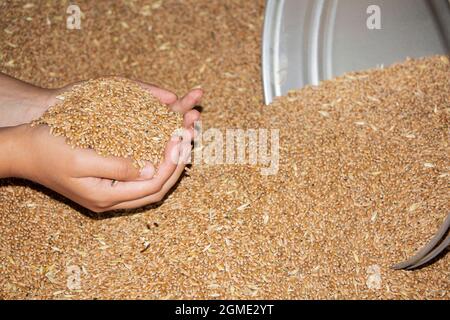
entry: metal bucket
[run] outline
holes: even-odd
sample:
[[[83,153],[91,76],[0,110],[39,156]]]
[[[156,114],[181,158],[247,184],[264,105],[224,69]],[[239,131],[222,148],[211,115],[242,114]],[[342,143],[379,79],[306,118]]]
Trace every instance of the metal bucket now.
[[[448,54],[450,46],[450,5],[448,0],[267,0],[263,35],[262,66],[265,101],[267,105],[277,96],[284,95],[287,91],[300,88],[309,84],[317,85],[320,81],[336,77],[346,72],[384,66],[401,61],[409,57],[422,57],[437,54]]]

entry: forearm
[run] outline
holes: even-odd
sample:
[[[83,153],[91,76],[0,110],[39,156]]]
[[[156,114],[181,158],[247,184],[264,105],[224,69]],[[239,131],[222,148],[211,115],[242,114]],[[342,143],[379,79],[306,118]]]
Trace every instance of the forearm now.
[[[0,127],[14,126],[26,123],[28,123],[37,118],[45,111],[51,90],[40,88],[0,73]]]

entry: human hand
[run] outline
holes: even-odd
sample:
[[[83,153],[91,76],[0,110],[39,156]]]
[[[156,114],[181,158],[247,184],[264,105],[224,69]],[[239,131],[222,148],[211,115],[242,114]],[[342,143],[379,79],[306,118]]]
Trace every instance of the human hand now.
[[[133,166],[131,160],[119,158],[105,158],[98,155],[92,150],[84,149],[73,149],[65,143],[64,138],[51,136],[48,126],[31,127],[27,125],[18,126],[12,129],[17,137],[13,153],[17,155],[12,175],[21,177],[38,182],[95,212],[141,207],[161,200],[178,180],[184,169],[186,161],[190,154],[191,148],[190,141],[186,141],[186,137],[191,140],[194,134],[193,127],[195,121],[199,119],[199,112],[192,109],[199,101],[203,93],[200,89],[193,90],[180,99],[170,92],[152,85],[140,83],[142,87],[148,90],[163,103],[168,104],[171,109],[184,115],[183,126],[185,130],[184,141],[173,139],[167,144],[163,161],[156,170],[154,164],[147,164],[142,173]],[[54,91],[48,101],[51,102],[68,87]]]

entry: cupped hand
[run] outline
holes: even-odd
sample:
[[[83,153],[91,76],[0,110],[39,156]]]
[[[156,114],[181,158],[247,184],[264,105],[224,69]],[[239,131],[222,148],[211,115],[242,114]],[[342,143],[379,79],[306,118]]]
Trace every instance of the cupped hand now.
[[[162,102],[174,111],[183,114],[183,123],[184,131],[183,138],[173,137],[167,144],[163,160],[159,165],[150,163],[141,171],[134,167],[130,159],[99,156],[94,150],[73,148],[66,144],[64,138],[51,135],[47,126],[42,126],[31,127],[27,125],[19,126],[20,134],[21,157],[15,175],[37,182],[59,193],[81,205],[95,212],[102,212],[111,210],[136,208],[161,201],[167,193],[177,182],[183,171],[191,151],[191,141],[194,136],[194,122],[198,120],[200,116],[199,112],[193,108],[200,100],[203,93],[201,89],[194,89],[180,99],[173,93],[155,86],[139,82],[144,89],[148,90]],[[69,86],[62,89],[54,91],[49,100],[49,104],[55,103],[57,95],[70,88]]]

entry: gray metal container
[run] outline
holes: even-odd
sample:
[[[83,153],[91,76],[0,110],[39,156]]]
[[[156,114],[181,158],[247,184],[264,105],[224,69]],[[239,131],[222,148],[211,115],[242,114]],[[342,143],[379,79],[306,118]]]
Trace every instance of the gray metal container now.
[[[262,64],[265,101],[268,105],[276,96],[284,95],[288,90],[300,88],[308,84],[317,85],[320,81],[341,75],[346,72],[384,66],[401,61],[408,57],[422,57],[437,54],[448,54],[450,47],[450,5],[448,0],[267,0],[263,36]]]

